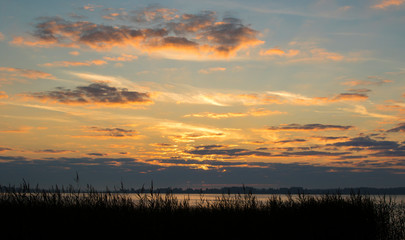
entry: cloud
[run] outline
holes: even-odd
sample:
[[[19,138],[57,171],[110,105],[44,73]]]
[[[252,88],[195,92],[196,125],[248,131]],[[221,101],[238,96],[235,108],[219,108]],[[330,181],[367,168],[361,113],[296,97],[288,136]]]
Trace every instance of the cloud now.
[[[78,51],[72,51],[68,53],[75,56],[81,55],[80,54],[80,52]]]
[[[334,152],[326,151],[328,152],[322,151],[298,151],[296,152],[285,152],[281,155],[286,156],[340,156],[349,154],[351,152]]]
[[[100,157],[107,156],[107,154],[101,153],[88,153],[85,155],[91,156]]]
[[[111,128],[103,128],[92,126],[94,127],[88,127],[84,128],[84,131],[87,132],[96,133],[96,135],[91,135],[88,137],[100,137],[105,138],[103,137],[114,138],[126,138],[139,137],[139,135],[138,131],[131,129],[117,128],[119,127]]]
[[[393,141],[381,141],[373,139],[368,136],[364,136],[366,137],[362,137],[352,138],[347,141],[330,144],[331,146],[344,147],[352,147],[351,149],[352,151],[371,150],[376,152],[368,155],[379,157],[401,157],[405,156],[405,146],[401,145],[397,142]]]
[[[19,68],[5,67],[0,67],[0,72],[4,73],[2,74],[7,74],[6,77],[9,78],[21,77],[31,79],[55,79],[55,75],[54,77],[52,74],[36,70],[26,69]]]
[[[115,20],[116,18],[117,17],[121,15],[120,13],[110,13],[107,15],[105,15],[101,18],[105,19],[110,20]]]
[[[8,94],[7,96],[6,92],[2,91],[0,91],[0,99],[8,98]]]
[[[110,61],[114,61],[125,62],[132,61],[138,59],[138,57],[134,55],[128,54],[127,54],[124,53],[119,56],[114,57],[110,57],[106,56],[102,58],[105,60]]]
[[[244,117],[253,116],[258,117],[262,116],[275,115],[282,114],[286,114],[286,112],[274,111],[267,110],[262,108],[258,109],[253,109],[245,113],[231,113],[233,112],[227,113],[215,113],[209,112],[190,114],[184,115],[184,117],[192,117],[205,118],[220,119],[227,118]]]
[[[326,49],[315,46],[313,43],[309,44],[303,43],[291,42],[290,45],[301,48],[299,49],[292,49],[287,52],[274,50],[266,50],[259,52],[263,56],[273,56],[277,55],[282,56],[289,57],[286,63],[305,63],[324,62],[328,62],[332,61],[336,62],[345,61],[350,61],[355,59],[347,57],[339,53],[329,51]],[[280,52],[284,52],[283,54]]]
[[[76,151],[68,150],[62,150],[48,149],[44,149],[42,150],[38,150],[34,152],[37,153],[41,153],[56,154],[60,154],[74,152]]]
[[[342,110],[359,114],[370,117],[378,118],[393,119],[397,117],[389,115],[388,115],[376,113],[372,113],[367,110],[366,107],[365,107],[361,105],[354,105],[354,108],[344,108],[340,109]]]
[[[130,91],[125,88],[120,88],[112,87],[105,83],[92,83],[87,86],[79,86],[72,90],[61,87],[59,87],[52,91],[42,92],[27,93],[23,96],[40,100],[47,102],[47,101],[60,103],[62,104],[85,105],[91,104],[109,106],[107,105],[121,106],[136,104],[151,104],[152,102],[148,93],[142,93],[134,91]]]
[[[372,8],[379,9],[385,9],[389,7],[395,6],[397,7],[405,3],[405,0],[382,0],[381,2],[375,5],[371,6]]]
[[[12,44],[42,47],[69,47],[80,48],[85,47],[97,50],[108,50],[114,47],[131,47],[149,54],[158,54],[162,56],[176,58],[188,58],[197,60],[215,58],[227,58],[236,56],[236,52],[264,43],[257,38],[259,32],[242,23],[238,18],[225,18],[219,21],[216,13],[206,11],[199,14],[184,14],[178,17],[169,17],[170,13],[161,9],[153,8],[148,11],[143,11],[143,17],[125,16],[121,19],[130,21],[130,25],[111,26],[84,21],[71,21],[58,17],[43,17],[39,23],[35,25],[34,33],[30,37],[18,36],[13,39]]]
[[[375,76],[374,76],[367,77],[371,80],[360,80],[356,79],[350,80],[347,81],[342,83],[342,85],[345,85],[353,87],[356,86],[366,86],[375,85],[377,86],[388,83],[392,83],[394,81],[387,79]]]
[[[328,100],[333,102],[340,101],[360,101],[367,100],[368,98],[368,96],[362,93],[343,93],[339,94]]]
[[[65,61],[56,61],[54,62],[41,64],[41,66],[50,67],[62,67],[81,66],[90,66],[94,65],[98,66],[107,64],[107,62],[106,61],[97,59],[98,60],[91,60],[83,62]]]
[[[33,128],[29,126],[23,126],[21,127],[12,129],[0,130],[1,133],[26,133],[31,132],[29,131]]]
[[[0,41],[1,41],[5,39],[4,34],[0,32]]]
[[[269,95],[273,95],[279,97],[282,102],[286,103],[302,105],[322,105],[330,103],[349,101],[363,101],[368,99],[368,96],[363,93],[342,93],[329,97],[309,97],[298,94],[282,91],[269,91],[267,92]]]
[[[6,147],[1,147],[0,145],[0,152],[9,151],[13,150],[13,149]]]
[[[259,151],[252,151],[245,149],[213,149],[209,148],[211,149],[198,149],[187,151],[187,153],[198,155],[223,155],[236,157],[243,156],[261,156],[259,157],[271,156],[271,153]]]
[[[331,146],[337,146],[339,147],[343,146],[358,147],[365,147],[373,150],[388,149],[394,149],[398,147],[399,145],[397,142],[393,141],[380,141],[369,138],[371,137],[365,136],[367,137],[363,137],[351,138],[350,140],[342,142],[339,142],[331,144]]]
[[[204,74],[208,74],[216,72],[221,72],[226,71],[226,68],[222,67],[212,67],[214,68],[201,69],[200,68],[199,73]]]
[[[388,130],[387,132],[405,132],[405,123],[400,123],[396,126],[398,127],[393,128]]]
[[[300,52],[300,50],[292,49],[288,50],[288,52],[285,52],[285,51],[278,48],[272,48],[270,49],[263,49],[258,53],[262,56],[281,56],[292,57],[298,55]]]
[[[304,124],[306,125],[298,124],[283,124],[279,126],[276,126],[268,127],[267,130],[276,131],[320,131],[339,130],[349,130],[353,128],[353,126],[334,125],[314,124]]]
[[[97,8],[101,8],[104,6],[100,5],[88,4],[82,8],[85,10],[92,11],[93,11]]]
[[[135,10],[128,12],[130,13],[121,14],[121,17],[126,20],[128,20],[135,23],[148,23],[153,22],[170,21],[177,18],[180,18],[179,14],[177,9],[161,8],[163,7],[155,6],[149,6],[142,9]]]

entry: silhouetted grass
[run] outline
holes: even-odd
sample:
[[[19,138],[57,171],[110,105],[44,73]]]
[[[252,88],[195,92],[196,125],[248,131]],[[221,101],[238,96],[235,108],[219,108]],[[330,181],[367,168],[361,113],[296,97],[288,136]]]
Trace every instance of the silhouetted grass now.
[[[0,210],[1,218],[6,221],[1,233],[7,239],[27,239],[37,235],[42,238],[71,239],[87,235],[93,239],[100,237],[115,237],[124,236],[129,239],[154,239],[171,237],[185,239],[201,238],[220,239],[250,239],[254,238],[277,239],[387,239],[398,240],[405,239],[405,205],[384,197],[375,199],[370,196],[353,193],[349,197],[338,194],[328,194],[317,196],[301,194],[297,196],[288,195],[284,200],[279,196],[274,196],[264,201],[258,201],[254,194],[246,193],[233,195],[225,193],[214,201],[207,201],[202,194],[197,204],[191,204],[189,199],[178,200],[172,193],[163,194],[155,193],[152,187],[149,192],[140,191],[135,199],[124,193],[100,192],[89,186],[82,191],[72,187],[62,188],[54,187],[47,190],[32,188],[25,181],[20,187],[1,187],[0,202]]]

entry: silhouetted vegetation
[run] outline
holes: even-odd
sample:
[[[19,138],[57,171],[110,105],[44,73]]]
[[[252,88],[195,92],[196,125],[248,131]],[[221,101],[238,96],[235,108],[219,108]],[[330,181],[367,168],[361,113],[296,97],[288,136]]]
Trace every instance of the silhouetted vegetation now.
[[[340,194],[307,195],[303,194],[289,195],[284,200],[279,196],[275,195],[265,201],[259,201],[254,194],[245,190],[238,194],[223,194],[214,201],[207,201],[202,193],[197,204],[190,204],[190,199],[177,199],[173,193],[156,193],[152,186],[148,191],[141,189],[135,196],[124,193],[114,193],[110,191],[97,191],[89,185],[84,190],[76,189],[72,186],[60,188],[56,186],[47,190],[32,188],[25,181],[20,187],[8,187],[0,186],[0,211],[2,219],[7,221],[2,227],[2,236],[8,236],[4,239],[24,239],[37,237],[59,239],[86,237],[93,239],[100,237],[118,237],[123,236],[127,239],[153,239],[172,237],[178,239],[208,238],[213,239],[254,239],[258,238],[273,239],[384,239],[396,240],[405,239],[405,205],[384,197],[375,199],[370,196],[353,192],[348,197]]]

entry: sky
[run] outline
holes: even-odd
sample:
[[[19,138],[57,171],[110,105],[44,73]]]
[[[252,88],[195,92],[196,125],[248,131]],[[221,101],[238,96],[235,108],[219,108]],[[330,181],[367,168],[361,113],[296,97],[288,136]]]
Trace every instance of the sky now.
[[[110,1],[0,0],[0,185],[19,184],[24,180],[44,187],[73,184],[78,172],[81,185],[90,184],[96,187],[117,186],[122,182],[127,186],[136,188],[153,182],[156,187],[207,188],[244,185],[260,188],[275,188],[297,186],[308,188],[365,187],[405,187],[405,30],[405,0],[310,0],[262,1],[222,0]]]

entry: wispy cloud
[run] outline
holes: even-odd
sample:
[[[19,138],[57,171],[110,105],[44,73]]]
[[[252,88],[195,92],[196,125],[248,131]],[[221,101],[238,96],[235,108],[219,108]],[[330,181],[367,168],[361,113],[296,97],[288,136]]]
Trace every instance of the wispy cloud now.
[[[192,117],[202,118],[223,119],[228,118],[245,117],[252,116],[256,117],[273,115],[286,114],[286,112],[276,111],[267,110],[262,108],[258,109],[251,109],[250,111],[243,113],[231,113],[233,112],[226,113],[216,113],[208,112],[189,114],[188,114],[183,117]]]
[[[377,9],[385,9],[391,7],[397,7],[404,4],[405,2],[405,0],[382,0],[381,2],[370,7]]]
[[[75,61],[57,61],[49,63],[40,64],[41,66],[50,67],[65,67],[86,66],[90,66],[94,65],[98,66],[107,64],[107,62],[103,60],[97,59],[95,60],[91,60],[83,62]]]
[[[222,67],[214,67],[212,68],[201,69],[200,68],[199,73],[204,74],[208,74],[216,72],[221,72],[226,71],[226,68]]]
[[[393,119],[397,118],[397,117],[390,115],[375,113],[369,112],[366,107],[365,107],[361,105],[354,105],[354,107],[352,108],[341,108],[341,110],[342,110],[359,114],[370,117],[377,118],[389,119]]]
[[[283,91],[268,91],[267,93],[270,95],[278,96],[281,100],[282,102],[287,103],[301,105],[322,105],[330,103],[339,102],[350,101],[354,102],[359,101],[363,101],[368,99],[368,96],[363,93],[342,93],[329,97],[309,97],[294,93]]]
[[[138,59],[138,56],[133,55],[129,54],[128,54],[123,53],[119,56],[112,57],[108,56],[103,57],[104,60],[111,61],[125,62],[132,61]]]
[[[353,126],[335,125],[324,124],[320,124],[316,123],[317,124],[303,124],[305,125],[299,124],[284,124],[277,126],[273,126],[266,128],[267,130],[276,131],[319,131],[340,130],[349,130],[353,128]]]
[[[272,48],[270,49],[262,49],[259,54],[262,56],[281,56],[292,57],[298,55],[300,52],[300,50],[292,49],[288,50],[287,52],[278,48]]]
[[[88,4],[82,8],[85,10],[91,11],[95,11],[95,9],[104,7],[102,5]]]
[[[8,78],[12,78],[21,77],[31,79],[55,79],[55,75],[54,77],[52,74],[36,70],[27,69],[8,67],[0,67],[0,74],[2,73],[4,74],[5,73],[9,74],[7,76]]]
[[[354,79],[348,80],[342,83],[342,85],[351,86],[351,87],[360,86],[370,86],[374,85],[377,86],[388,83],[392,83],[393,81],[391,80],[376,76],[371,76],[367,78],[370,80],[364,80]]]
[[[144,137],[140,135],[138,131],[132,129],[128,129],[119,127],[108,127],[106,128],[93,126],[91,127],[83,127],[82,131],[87,133],[91,133],[92,134],[88,135],[73,136],[76,137],[87,137],[91,138],[108,139],[113,138],[117,139],[132,138],[140,138]]]

